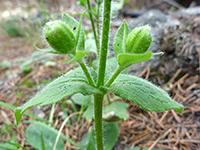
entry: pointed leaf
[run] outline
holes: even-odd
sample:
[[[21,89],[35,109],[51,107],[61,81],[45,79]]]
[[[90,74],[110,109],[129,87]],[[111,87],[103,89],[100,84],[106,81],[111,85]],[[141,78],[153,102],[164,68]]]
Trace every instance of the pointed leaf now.
[[[44,148],[49,150],[53,150],[54,144],[55,143],[58,132],[58,131],[53,128],[50,127],[50,126],[43,124],[33,124],[29,126],[26,131],[26,138],[28,143],[35,148],[41,150],[45,149]],[[64,144],[61,138],[59,138],[56,148],[58,150],[63,150],[64,146]],[[41,139],[42,137],[42,141]],[[42,142],[43,140],[43,144]]]
[[[117,32],[115,36],[113,46],[115,54],[115,55],[117,58],[119,53],[124,53],[125,51],[125,44],[126,38],[128,35],[130,31],[128,26],[125,20],[124,22],[120,27]]]
[[[64,13],[62,19],[68,26],[72,31],[74,34],[75,35],[77,35],[78,30],[79,26],[79,22],[75,20],[75,19]],[[83,28],[81,25],[80,33],[77,45],[77,50],[85,50],[85,33]]]
[[[79,1],[81,5],[86,7],[86,0],[77,0]]]
[[[124,67],[125,68],[133,64],[138,63],[149,60],[152,56],[152,52],[150,50],[150,52],[143,54],[134,54],[126,53],[122,53],[118,55],[118,63],[119,65]]]
[[[89,51],[77,51],[76,56],[71,59],[64,62],[62,63],[65,64],[66,64],[74,62],[79,60],[83,58],[88,52]]]
[[[91,122],[94,116],[94,103],[92,98],[90,102],[91,103],[89,103],[87,108],[83,115],[84,119],[85,117],[87,121],[90,122]]]
[[[155,111],[158,112],[163,112],[167,110],[174,109],[180,114],[182,113],[183,109],[183,105],[182,105],[171,99],[167,93],[165,91],[149,82],[145,80],[144,79],[129,75],[125,75],[121,74],[108,89],[108,90],[112,92],[116,95],[124,99],[131,100],[131,101],[139,106],[144,109],[151,112]]]
[[[17,121],[17,125],[20,122],[22,114],[28,109],[32,108],[32,107],[40,104],[43,106],[49,104],[55,103],[61,100],[65,97],[78,93],[82,93],[84,95],[88,95],[98,93],[102,93],[97,89],[96,89],[90,85],[88,83],[86,78],[81,69],[82,68],[78,68],[74,70],[73,70],[58,78],[51,83],[28,102],[26,103],[22,106],[15,109],[15,117]]]
[[[41,49],[37,47],[36,48],[37,50],[43,52],[52,53],[57,54],[61,54],[57,52],[53,49]]]

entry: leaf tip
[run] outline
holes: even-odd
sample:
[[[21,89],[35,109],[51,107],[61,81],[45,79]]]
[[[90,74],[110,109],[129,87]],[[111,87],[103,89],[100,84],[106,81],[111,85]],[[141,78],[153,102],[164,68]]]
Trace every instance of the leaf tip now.
[[[18,125],[21,120],[21,116],[22,116],[21,110],[16,108],[14,114],[15,112],[16,125]]]
[[[164,52],[160,52],[156,53],[152,53],[153,56],[158,55],[164,55]]]
[[[180,104],[180,107],[174,110],[181,115],[182,115],[182,114],[184,110],[184,106]]]

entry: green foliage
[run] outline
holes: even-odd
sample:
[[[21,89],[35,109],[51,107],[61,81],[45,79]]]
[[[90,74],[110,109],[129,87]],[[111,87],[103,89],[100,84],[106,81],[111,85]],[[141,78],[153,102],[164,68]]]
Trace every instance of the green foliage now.
[[[17,108],[15,111],[15,116],[18,124],[21,119],[21,117],[25,110],[32,108],[32,107],[40,104],[42,106],[50,104],[55,103],[61,100],[65,97],[78,93],[83,93],[81,94],[88,95],[97,93],[101,93],[101,91],[95,88],[88,84],[87,80],[84,75],[80,68],[78,68],[76,69],[71,71],[62,76],[55,80],[45,88],[27,103],[22,106]]]
[[[41,118],[36,115],[26,112],[24,114],[27,116],[31,117],[41,122],[44,122],[48,124],[50,123],[46,120]],[[0,102],[0,106],[2,106],[8,108],[12,110],[15,110],[16,108],[16,106],[3,102]]]
[[[1,62],[0,67],[3,69],[9,69],[7,68],[11,67],[11,62],[7,60],[5,60]]]
[[[141,26],[143,27],[138,27],[134,28],[130,34],[128,36],[126,41],[125,50],[128,53],[139,53],[137,54],[145,53],[148,49],[149,48],[152,41],[152,37],[149,26]]]
[[[24,35],[23,30],[22,24],[20,24],[20,19],[18,18],[11,18],[6,21],[2,23],[2,25],[4,32],[5,32],[10,36],[20,36]]]
[[[91,44],[91,41],[88,41],[85,49],[85,33],[82,24],[82,14],[79,22],[65,13],[63,15],[62,20],[48,22],[44,30],[44,36],[49,44],[54,49],[47,49],[43,50],[36,48],[41,51],[60,54],[67,54],[72,58],[64,63],[70,63],[76,61],[81,67],[70,71],[52,82],[28,102],[22,106],[15,109],[15,116],[18,125],[23,113],[28,109],[40,104],[42,106],[55,103],[68,96],[75,94],[78,94],[71,98],[75,103],[81,105],[80,113],[86,110],[83,114],[87,121],[92,121],[94,116],[95,125],[92,129],[90,133],[85,135],[81,143],[82,149],[89,150],[111,150],[118,138],[118,122],[106,122],[101,120],[103,119],[109,121],[119,121],[127,119],[128,115],[126,111],[128,105],[121,102],[113,102],[103,110],[103,99],[105,94],[112,92],[121,98],[129,100],[146,110],[152,112],[152,111],[163,112],[167,110],[174,109],[180,114],[183,112],[183,105],[179,104],[171,99],[165,91],[157,87],[151,83],[143,79],[129,75],[124,75],[127,73],[126,68],[131,65],[149,60],[154,55],[158,55],[162,53],[147,52],[152,40],[150,29],[148,26],[138,27],[130,31],[125,20],[116,33],[113,45],[116,58],[111,58],[107,60],[108,45],[110,29],[111,7],[111,0],[104,0],[104,4],[102,0],[95,0],[96,5],[92,11],[89,0],[78,0],[87,12],[93,29],[97,60],[93,62],[93,69],[86,66],[83,57],[95,46]],[[27,138],[30,144],[39,149],[52,149],[53,144],[57,132],[50,128],[43,125],[36,124],[29,127],[27,131]],[[100,31],[100,18],[101,7],[103,7],[103,18],[102,35]],[[124,0],[120,0],[115,7],[119,9],[123,6]],[[52,141],[47,141],[46,137],[52,136]],[[62,103],[63,111],[67,102]],[[75,106],[71,103],[73,110],[76,111]],[[94,17],[96,17],[96,29],[94,22]],[[64,111],[65,116],[68,117],[67,111]],[[61,150],[63,145],[61,140],[60,145]],[[92,94],[95,96],[86,96]],[[69,141],[75,145],[73,141]],[[79,115],[78,120],[79,121],[80,117]]]
[[[62,22],[63,20],[67,25],[69,28],[69,30],[70,28],[75,36],[76,34],[76,38],[77,44],[75,45],[77,45],[76,49],[81,51],[85,50],[85,33],[83,27],[81,25],[81,21],[80,19],[80,23],[75,20],[75,19],[64,13],[62,18]]]
[[[125,68],[133,64],[134,64],[146,61],[152,58],[152,53],[150,50],[150,52],[142,54],[134,54],[122,53],[118,55],[118,64],[124,68]]]
[[[40,150],[53,150],[53,147],[55,143],[58,132],[58,131],[54,129],[47,125],[43,124],[33,124],[29,126],[26,131],[26,138],[28,143],[33,147]],[[56,148],[56,150],[63,150],[64,146],[64,144],[61,138],[59,138]]]
[[[60,20],[55,20],[57,21],[53,21],[46,23],[46,24],[44,28],[43,33],[44,37],[49,44],[57,53],[64,54],[69,54],[74,53],[75,49],[75,46],[76,42],[75,37],[71,30],[72,29],[69,29],[65,23],[66,22],[64,22]]]
[[[76,56],[73,58],[64,62],[64,64],[66,64],[74,62],[79,60],[83,58],[88,52],[86,51],[77,51]]]
[[[80,106],[84,104],[88,104],[91,100],[92,102],[91,97],[93,96],[85,96],[79,93],[75,94],[71,97],[71,98],[74,103],[80,105]]]
[[[94,116],[94,99],[90,100],[90,101],[86,110],[83,115],[84,119],[85,117],[88,122],[91,122]]]
[[[24,73],[28,73],[31,72],[32,68],[31,66],[32,62],[32,60],[28,60],[24,62],[20,67],[20,68]]]
[[[107,107],[105,108],[103,118],[104,121],[123,121],[127,119],[128,119],[129,115],[127,114],[127,110],[128,104],[127,104],[123,102],[119,102],[117,101],[112,103]]]
[[[127,23],[126,22],[125,20],[118,30],[115,36],[113,46],[116,58],[117,56],[118,58],[118,54],[123,53],[125,53],[125,49],[126,39],[130,31],[130,30]]]
[[[128,119],[129,115],[127,114],[127,110],[126,110],[128,106],[126,103],[122,102],[115,102],[111,103],[108,107],[103,107],[104,111],[103,112],[103,120],[106,121],[112,122],[117,121],[123,121],[127,119]],[[90,122],[93,120],[94,116],[94,99],[91,99],[89,102],[88,106],[83,115],[84,119],[85,117],[87,121]]]
[[[125,20],[124,22],[120,27],[118,30],[114,39],[113,47],[114,47],[115,56],[117,57],[118,63],[122,68],[125,68],[133,64],[138,63],[149,60],[151,57],[152,59],[152,54],[151,52],[145,53],[148,49],[151,43],[152,39],[149,27],[147,26],[134,28],[130,34],[130,31],[128,25]]]
[[[18,149],[28,150],[26,148],[18,144],[16,140],[7,141],[3,140],[0,139],[0,141],[3,141],[5,143],[0,143],[0,150],[20,150]]]
[[[103,134],[104,146],[104,150],[111,150],[116,142],[118,138],[118,123],[116,122],[103,122],[103,127],[104,129]],[[83,150],[95,150],[96,146],[95,137],[95,133],[94,126],[88,135],[87,133],[83,138],[80,144],[83,148]]]
[[[108,89],[108,90],[112,92],[116,95],[120,97],[131,101],[139,106],[144,109],[151,112],[154,111],[159,112],[163,112],[167,110],[174,109],[180,114],[182,114],[183,109],[183,105],[179,104],[171,99],[167,93],[163,90],[159,88],[151,83],[143,79],[134,76],[128,75],[119,75],[117,79],[114,82]]]

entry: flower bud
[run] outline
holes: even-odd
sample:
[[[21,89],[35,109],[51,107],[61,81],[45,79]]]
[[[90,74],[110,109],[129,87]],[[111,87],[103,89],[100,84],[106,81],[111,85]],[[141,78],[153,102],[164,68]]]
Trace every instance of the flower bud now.
[[[152,41],[152,37],[149,26],[144,26],[140,27],[136,27],[134,30],[133,28],[132,32],[128,35],[127,40],[125,45],[125,49],[126,53],[136,53],[140,54],[141,53],[145,53],[148,49],[149,48]]]
[[[63,21],[59,20],[54,20],[56,21],[53,21],[46,23],[45,28],[44,26],[43,34],[45,38],[48,43],[57,53],[64,54],[70,54],[75,53],[76,42],[75,39],[74,34],[72,32]]]

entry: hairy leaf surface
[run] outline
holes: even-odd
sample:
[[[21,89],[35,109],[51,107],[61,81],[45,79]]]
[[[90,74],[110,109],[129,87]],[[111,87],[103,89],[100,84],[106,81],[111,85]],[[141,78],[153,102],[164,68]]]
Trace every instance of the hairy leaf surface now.
[[[74,35],[78,35],[77,34],[79,27],[79,22],[75,20],[75,19],[64,13],[62,19],[68,26],[72,31],[74,34]],[[83,28],[81,25],[79,37],[77,45],[78,48],[76,49],[81,50],[85,50],[85,33]]]
[[[81,93],[84,95],[88,95],[98,93],[102,93],[97,89],[96,89],[88,84],[87,80],[81,69],[82,68],[78,68],[74,70],[73,70],[58,78],[51,83],[40,92],[33,98],[28,102],[22,106],[15,109],[15,117],[17,121],[17,125],[21,119],[22,114],[28,109],[32,108],[32,107],[40,104],[42,106],[49,104],[55,103],[61,100],[65,97],[72,95],[76,93]]]
[[[120,66],[127,67],[133,64],[138,63],[149,60],[152,56],[152,52],[150,50],[150,52],[142,54],[135,54],[123,53],[118,55],[118,62]]]
[[[144,109],[151,112],[155,111],[158,112],[163,112],[167,110],[174,109],[180,114],[182,113],[183,109],[183,105],[182,105],[171,99],[167,93],[165,91],[149,82],[143,79],[134,76],[121,74],[108,89],[108,90],[112,92],[116,95],[124,99],[131,100],[131,101],[139,106]]]
[[[128,26],[125,20],[124,22],[120,27],[117,32],[115,36],[113,46],[116,58],[117,56],[118,58],[118,54],[120,53],[124,53],[125,51],[125,45],[126,39],[130,31]]]

